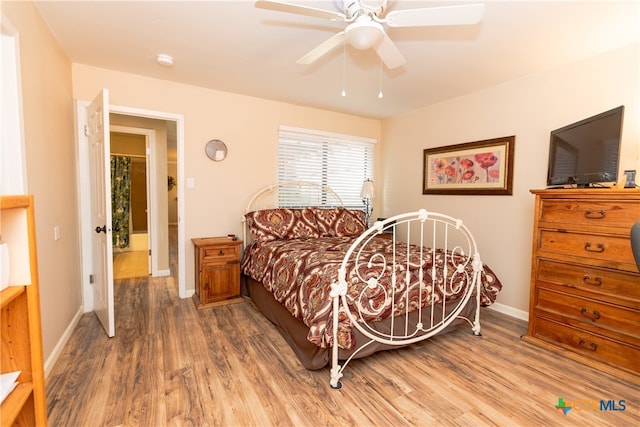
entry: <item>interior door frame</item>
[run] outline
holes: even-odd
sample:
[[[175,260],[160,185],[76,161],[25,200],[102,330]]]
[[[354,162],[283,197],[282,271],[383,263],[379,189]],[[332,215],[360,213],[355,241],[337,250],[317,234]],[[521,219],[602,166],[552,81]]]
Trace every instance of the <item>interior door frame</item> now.
[[[79,100],[76,103],[76,164],[80,236],[82,281],[83,311],[90,312],[94,310],[93,291],[93,286],[90,282],[90,275],[93,269],[91,239],[92,226],[91,222],[90,197],[87,138],[83,135],[89,101]],[[178,221],[178,294],[181,299],[190,297],[186,290],[186,273],[185,264],[186,260],[185,233],[185,210],[184,159],[184,118],[182,114],[169,113],[123,106],[109,105],[109,113],[113,113],[176,122],[177,165]]]

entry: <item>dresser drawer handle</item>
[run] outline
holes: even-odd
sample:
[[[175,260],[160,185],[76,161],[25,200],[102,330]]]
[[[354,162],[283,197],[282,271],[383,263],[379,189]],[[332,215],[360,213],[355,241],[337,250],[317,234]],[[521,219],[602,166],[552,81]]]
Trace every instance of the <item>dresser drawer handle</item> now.
[[[586,251],[591,252],[595,252],[600,253],[605,251],[605,245],[601,243],[599,243],[597,244],[595,249],[591,249],[592,245],[591,243],[585,243],[584,248]]]
[[[224,256],[224,250],[220,249],[219,252],[218,256],[219,255],[220,256]]]
[[[588,219],[601,219],[605,217],[607,212],[603,209],[597,211],[597,214],[594,214],[594,210],[589,209],[584,212],[584,217]]]
[[[599,277],[595,277],[592,281],[590,275],[586,274],[585,274],[582,279],[583,283],[590,285],[597,286],[601,286],[602,282],[602,279]]]
[[[580,312],[582,316],[586,317],[590,319],[595,322],[597,320],[601,317],[601,316],[599,312],[600,311],[594,310],[590,313],[586,307],[582,307]]]
[[[596,351],[598,346],[594,343],[587,343],[587,341],[583,339],[582,338],[579,342],[579,346],[585,349],[592,351]]]

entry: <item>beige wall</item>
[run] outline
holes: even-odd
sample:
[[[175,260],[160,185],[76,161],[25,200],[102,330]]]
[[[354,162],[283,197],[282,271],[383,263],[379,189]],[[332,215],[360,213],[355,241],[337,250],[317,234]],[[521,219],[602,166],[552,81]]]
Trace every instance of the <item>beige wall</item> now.
[[[186,251],[186,290],[194,290],[193,253],[191,238],[224,235],[231,233],[242,235],[241,218],[252,195],[261,188],[277,181],[277,137],[278,125],[286,125],[354,135],[376,139],[380,138],[380,121],[217,91],[78,64],[73,64],[73,97],[79,100],[90,100],[103,88],[109,89],[111,104],[116,105],[184,115],[185,139],[184,153],[185,178],[193,178],[196,187],[185,190],[185,208],[186,241],[182,242]],[[206,157],[203,147],[211,139],[222,139],[228,146],[228,156],[223,162],[213,162]]]
[[[16,2],[2,2],[2,14],[7,17],[19,33],[27,179],[27,192],[34,194],[36,217],[36,230],[41,298],[41,305],[44,357],[48,358],[81,306],[80,261],[76,191],[74,118],[71,79],[71,64],[51,34],[32,3]],[[60,227],[60,240],[54,240],[54,226]]]
[[[528,190],[544,188],[546,183],[549,137],[549,131],[624,104],[625,111],[620,171],[633,168],[640,172],[639,149],[640,144],[639,101],[640,87],[639,44],[610,52],[553,70],[504,83],[496,87],[428,107],[410,114],[383,122],[383,147],[384,203],[381,207],[385,216],[421,208],[444,212],[463,219],[475,235],[483,260],[496,271],[505,286],[497,301],[519,310],[528,311],[534,197]],[[505,136],[516,135],[513,196],[456,196],[422,195],[423,149]]]

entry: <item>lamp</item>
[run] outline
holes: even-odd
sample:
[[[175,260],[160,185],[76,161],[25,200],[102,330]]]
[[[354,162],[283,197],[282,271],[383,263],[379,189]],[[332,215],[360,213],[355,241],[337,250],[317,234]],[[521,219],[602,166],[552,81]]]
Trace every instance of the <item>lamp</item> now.
[[[368,229],[370,225],[370,220],[372,212],[372,206],[371,202],[374,197],[375,191],[374,184],[370,179],[366,179],[363,183],[362,188],[360,193],[360,197],[362,198],[365,208],[365,223]]]

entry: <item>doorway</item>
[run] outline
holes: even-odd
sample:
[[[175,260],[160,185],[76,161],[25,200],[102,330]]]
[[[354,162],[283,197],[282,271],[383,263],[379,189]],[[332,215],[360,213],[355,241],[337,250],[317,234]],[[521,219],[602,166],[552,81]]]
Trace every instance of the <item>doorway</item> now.
[[[149,274],[155,277],[170,276],[169,252],[169,208],[168,175],[170,161],[175,160],[177,156],[175,137],[176,121],[129,115],[111,112],[109,116],[111,132],[115,132],[116,140],[111,143],[111,153],[123,152],[130,155],[131,162],[130,169],[134,168],[136,164],[133,160],[137,158],[141,161],[145,161],[146,182],[141,182],[139,186],[146,187],[146,200],[142,195],[138,212],[142,217],[147,216],[146,233],[136,236],[132,227],[131,214],[127,218],[127,230],[120,226],[119,234],[128,234],[127,245],[132,241],[143,240],[147,236],[147,248],[149,260]],[[135,213],[135,208],[128,213]]]
[[[139,131],[138,129],[118,126],[112,126],[110,131],[112,223],[114,228],[113,237],[113,272],[114,280],[146,276],[152,273],[148,228],[150,212],[149,199],[149,180],[147,150],[149,143],[148,130]]]
[[[175,263],[175,274],[179,296],[186,299],[189,295],[186,290],[184,265],[185,261],[185,245],[178,243],[184,240],[185,226],[184,221],[184,198],[177,196],[185,191],[182,185],[184,178],[183,164],[184,142],[184,119],[183,115],[110,105],[109,110],[112,125],[136,127],[140,129],[152,129],[160,127],[166,142],[155,147],[163,157],[161,162],[151,161],[148,169],[157,179],[151,181],[151,187],[155,193],[162,195],[173,203],[171,233],[167,233],[166,228],[159,229],[155,218],[147,224],[151,241],[161,230],[164,235],[171,234],[173,243],[171,248],[172,258]],[[78,165],[78,180],[80,199],[79,204],[82,234],[82,247],[90,248],[95,226],[91,222],[89,177],[88,164],[89,154],[87,150],[87,131],[83,124],[87,122],[87,108],[90,102],[78,101]],[[93,293],[95,287],[92,283],[93,263],[90,250],[83,251],[82,267],[84,311],[93,311],[95,306]],[[169,218],[166,201],[161,204],[153,198],[148,204],[151,212],[161,212],[165,218]],[[167,190],[167,174],[168,164],[172,168],[175,185],[170,196]],[[169,268],[169,243],[165,247],[167,262],[166,270],[159,268],[157,272],[159,276],[169,276],[172,272]],[[149,157],[157,155],[152,148]],[[163,223],[168,225],[168,219]]]

